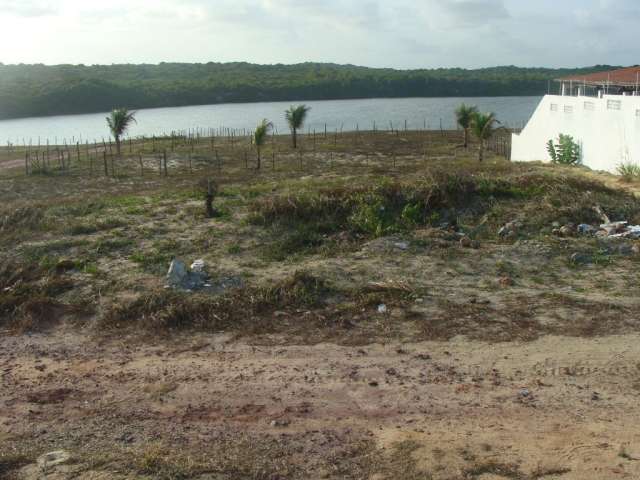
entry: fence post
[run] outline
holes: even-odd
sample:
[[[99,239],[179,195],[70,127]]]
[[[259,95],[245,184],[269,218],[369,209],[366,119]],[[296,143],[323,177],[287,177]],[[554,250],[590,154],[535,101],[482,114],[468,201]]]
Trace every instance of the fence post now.
[[[168,176],[167,161],[167,155],[166,148],[163,153],[163,161],[164,175],[165,177]]]

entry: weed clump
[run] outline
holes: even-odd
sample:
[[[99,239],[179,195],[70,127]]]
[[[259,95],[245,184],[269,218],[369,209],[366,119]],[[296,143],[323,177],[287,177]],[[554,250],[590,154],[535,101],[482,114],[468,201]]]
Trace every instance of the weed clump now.
[[[640,166],[639,164],[627,162],[622,164],[618,165],[617,170],[618,174],[621,175],[622,179],[626,182],[635,182],[640,180]]]
[[[60,276],[54,271],[49,271],[37,265],[29,264],[21,264],[15,261],[6,261],[0,268],[0,327],[6,327],[22,331],[42,328],[56,320],[65,306],[56,298],[73,288],[74,284],[70,279]]]
[[[611,189],[601,183],[574,176],[535,174],[506,174],[495,176],[440,172],[436,172],[426,178],[406,182],[384,179],[370,186],[340,186],[277,196],[270,196],[254,201],[250,207],[250,222],[267,227],[275,240],[268,243],[265,248],[266,258],[274,260],[283,260],[298,253],[316,253],[333,240],[338,233],[347,232],[350,239],[364,239],[408,232],[420,227],[437,225],[442,222],[457,223],[461,218],[470,228],[483,223],[490,235],[495,235],[500,225],[519,217],[524,225],[524,231],[536,235],[555,221],[563,223],[598,223],[599,219],[592,207],[597,203],[614,217],[631,221],[640,214],[640,200],[627,193]]]
[[[158,331],[191,329],[209,331],[220,331],[228,329],[241,329],[253,333],[266,333],[274,330],[272,314],[276,310],[281,310],[320,307],[324,299],[332,290],[325,281],[306,272],[297,272],[293,275],[271,286],[238,288],[218,297],[213,297],[203,294],[191,294],[170,290],[155,291],[144,295],[128,303],[115,305],[108,310],[99,322],[100,327],[107,330],[122,329],[133,327]]]

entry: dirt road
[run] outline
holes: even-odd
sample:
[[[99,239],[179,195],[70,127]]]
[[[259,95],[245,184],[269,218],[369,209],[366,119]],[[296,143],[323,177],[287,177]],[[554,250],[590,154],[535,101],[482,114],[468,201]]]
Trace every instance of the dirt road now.
[[[133,474],[129,465],[91,460],[99,451],[138,451],[157,443],[179,455],[238,445],[241,439],[251,445],[256,458],[242,458],[251,463],[263,462],[263,477],[247,470],[247,478],[464,478],[495,479],[509,478],[582,479],[640,478],[640,334],[589,339],[546,337],[535,342],[491,344],[462,341],[344,347],[330,344],[311,346],[278,346],[276,337],[258,346],[223,335],[182,337],[153,345],[128,339],[103,343],[66,330],[30,336],[3,336],[0,340],[0,443],[7,449],[30,446],[35,454],[63,449],[75,456],[74,463],[52,468],[47,478],[124,478]],[[18,478],[38,478],[34,464],[11,472]],[[238,459],[218,471],[241,472]],[[231,475],[198,478],[239,478]],[[279,455],[288,466],[278,464]]]

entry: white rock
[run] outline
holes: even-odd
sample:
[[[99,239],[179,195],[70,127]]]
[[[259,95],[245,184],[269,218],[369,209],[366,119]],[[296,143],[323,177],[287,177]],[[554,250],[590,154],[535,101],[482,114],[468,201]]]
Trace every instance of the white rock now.
[[[204,272],[206,268],[206,264],[204,260],[202,259],[197,259],[192,263],[191,268],[190,266],[192,272],[202,273]]]
[[[45,470],[51,467],[63,464],[67,462],[71,459],[71,454],[64,450],[60,450],[47,453],[38,457],[37,462],[38,466],[43,470]]]
[[[401,250],[407,250],[409,247],[409,243],[405,241],[401,241],[399,242],[395,242],[393,246]]]

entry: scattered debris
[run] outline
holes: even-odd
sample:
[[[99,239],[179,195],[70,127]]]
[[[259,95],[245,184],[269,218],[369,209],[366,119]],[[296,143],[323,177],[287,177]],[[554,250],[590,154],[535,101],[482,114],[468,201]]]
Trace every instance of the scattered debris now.
[[[578,234],[587,236],[591,236],[595,235],[598,230],[594,227],[592,225],[586,224],[582,224],[578,225],[577,230]]]
[[[384,304],[379,304],[377,308],[378,313],[382,314],[386,314],[388,311],[388,309],[386,305]]]
[[[207,283],[208,277],[206,270],[206,265],[204,261],[200,259],[193,262],[189,271],[184,262],[174,259],[171,263],[166,278],[168,287],[177,289],[188,290],[188,291],[202,289],[211,285]]]
[[[564,225],[559,230],[561,235],[567,237],[573,236],[574,230],[573,226],[571,225]]]
[[[285,427],[289,425],[291,423],[287,420],[272,420],[270,423],[271,427]]]
[[[512,221],[507,223],[499,229],[498,234],[501,238],[510,239],[517,237],[518,230],[523,226],[521,222],[517,221]]]
[[[600,226],[600,230],[605,233],[597,232],[602,236],[629,238],[640,238],[640,225],[634,225],[630,226],[627,221],[620,221],[612,222],[610,218],[607,216],[599,205],[595,205],[593,208],[596,213],[600,216],[603,222]]]
[[[606,223],[600,225],[600,229],[606,232],[606,236],[617,236],[621,234],[626,231],[626,226],[628,222],[624,221],[618,221],[620,222]]]
[[[593,208],[594,211],[602,218],[603,222],[607,224],[612,222],[611,221],[610,218],[607,216],[599,205],[595,205]]]
[[[627,238],[640,239],[640,225],[633,225],[631,226],[627,225],[627,222],[616,222],[619,224],[623,224],[623,227],[619,228],[617,232],[613,234],[609,234],[610,236],[618,238]]]

